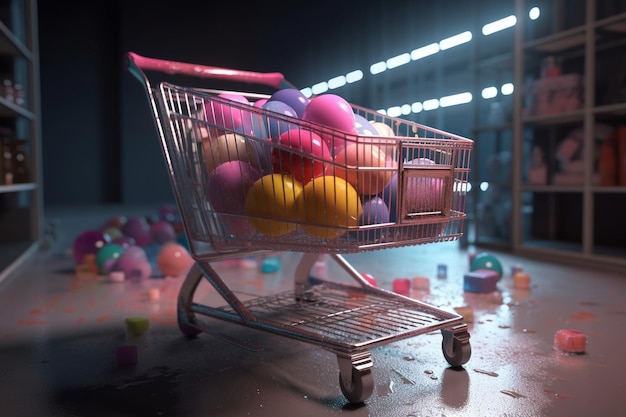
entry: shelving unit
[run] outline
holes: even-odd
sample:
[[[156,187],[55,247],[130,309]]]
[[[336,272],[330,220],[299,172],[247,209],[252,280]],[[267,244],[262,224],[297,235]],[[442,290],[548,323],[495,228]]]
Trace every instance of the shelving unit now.
[[[511,60],[504,60],[509,66],[487,66],[480,60],[475,69],[477,80],[512,70],[516,90],[513,99],[511,118],[498,125],[491,125],[477,116],[475,124],[476,156],[473,168],[475,188],[482,182],[504,181],[502,188],[511,192],[496,192],[500,199],[493,207],[501,211],[499,230],[491,226],[485,209],[489,196],[485,191],[475,191],[476,245],[510,250],[517,254],[601,268],[624,270],[626,266],[626,223],[620,218],[626,207],[626,132],[619,139],[618,126],[626,126],[626,58],[626,4],[608,0],[533,1],[515,0],[509,3],[514,6],[517,22],[510,41],[514,48]],[[501,149],[511,152],[510,178],[501,172],[488,175],[489,165],[484,162]],[[536,21],[529,20],[528,13],[532,6],[540,7],[541,15]],[[485,112],[477,104],[477,115]]]
[[[5,278],[38,248],[42,232],[43,202],[40,149],[40,114],[37,9],[36,0],[2,0],[0,4],[0,74],[1,78],[0,103],[0,129],[4,141],[0,144],[2,151],[2,158],[0,182],[0,282]],[[4,84],[4,80],[10,80],[9,88]]]

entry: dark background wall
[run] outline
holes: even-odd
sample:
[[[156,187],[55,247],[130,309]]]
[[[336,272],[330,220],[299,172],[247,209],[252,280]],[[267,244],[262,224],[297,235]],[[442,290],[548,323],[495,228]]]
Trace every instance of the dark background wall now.
[[[369,82],[367,68],[374,62],[473,27],[472,1],[450,1],[435,3],[428,1],[299,1],[283,5],[274,1],[212,2],[181,0],[173,2],[95,0],[87,2],[41,0],[39,8],[44,196],[46,205],[121,203],[158,203],[174,200],[147,100],[141,84],[126,71],[123,64],[125,53],[130,50],[149,57],[258,71],[280,71],[297,86],[305,86],[359,68],[366,72],[366,79],[357,86],[336,91],[349,101],[369,107],[396,104],[410,87],[432,88],[438,84],[420,78],[390,95],[381,93],[381,89],[393,92],[394,75],[379,80],[377,86]],[[460,134],[470,135],[471,112],[466,108],[434,112],[422,121]],[[472,49],[466,48],[436,59],[460,62],[460,85],[472,86],[467,66]]]

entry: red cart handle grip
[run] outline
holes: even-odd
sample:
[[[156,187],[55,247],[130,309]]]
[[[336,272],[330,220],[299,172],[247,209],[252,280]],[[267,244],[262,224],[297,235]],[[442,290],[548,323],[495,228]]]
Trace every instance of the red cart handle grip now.
[[[277,72],[267,73],[263,73],[231,69],[165,60],[145,57],[132,52],[127,53],[128,60],[136,65],[141,70],[156,71],[172,74],[176,74],[192,76],[203,78],[217,79],[255,84],[265,85],[279,89],[285,87],[286,83],[283,74]]]

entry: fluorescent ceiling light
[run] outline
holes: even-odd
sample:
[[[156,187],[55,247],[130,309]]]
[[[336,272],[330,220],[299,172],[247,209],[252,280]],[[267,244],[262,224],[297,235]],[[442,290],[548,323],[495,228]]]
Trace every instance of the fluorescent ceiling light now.
[[[359,81],[363,78],[363,72],[360,70],[356,70],[351,72],[346,75],[346,79],[347,83],[353,83]]]
[[[487,99],[493,98],[497,96],[498,90],[496,87],[492,86],[491,87],[487,87],[482,90],[481,94],[482,98]]]
[[[346,77],[344,76],[338,76],[333,78],[328,81],[328,88],[331,89],[335,89],[344,86],[346,83]]]
[[[511,83],[506,83],[501,86],[501,93],[504,95],[511,95],[514,91],[514,85]]]
[[[440,49],[438,43],[433,43],[413,50],[410,55],[412,60],[418,60],[423,58],[437,53]]]
[[[404,65],[410,62],[411,58],[409,53],[405,53],[395,57],[389,58],[386,62],[387,69],[392,69],[402,65]]]
[[[472,94],[469,92],[462,93],[446,96],[440,98],[439,103],[441,107],[448,107],[468,103],[472,101]]]
[[[490,23],[486,24],[482,27],[482,31],[483,35],[490,35],[499,31],[512,27],[516,24],[516,15],[511,15],[506,17]]]
[[[312,89],[309,87],[307,87],[300,90],[305,97],[310,98],[313,94]]]
[[[472,38],[472,34],[470,31],[466,31],[448,38],[444,39],[439,42],[439,46],[441,50],[445,50],[469,42]]]
[[[439,108],[439,100],[437,99],[430,99],[423,102],[423,110],[426,111],[433,110]]]
[[[399,106],[395,106],[387,109],[387,115],[391,117],[397,117],[401,115],[401,107]]]
[[[379,63],[372,64],[370,67],[370,72],[373,76],[374,75],[384,72],[387,68],[387,66],[385,62],[377,62]]]
[[[489,183],[487,182],[481,182],[479,186],[480,190],[483,191],[487,191],[487,190],[489,187]]]
[[[312,89],[313,94],[317,95],[326,92],[328,89],[328,84],[325,82],[321,82],[316,84],[311,87]]]
[[[411,109],[413,113],[419,113],[423,110],[423,106],[421,102],[416,102],[411,105]]]
[[[530,9],[529,13],[529,17],[531,20],[535,20],[539,18],[540,16],[540,10],[538,7],[534,7]]]
[[[411,112],[411,107],[409,104],[405,104],[401,106],[401,111],[402,115],[409,115]]]

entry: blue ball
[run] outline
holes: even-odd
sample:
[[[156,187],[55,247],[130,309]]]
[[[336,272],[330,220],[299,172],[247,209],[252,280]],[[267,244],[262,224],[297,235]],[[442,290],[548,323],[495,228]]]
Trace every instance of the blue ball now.
[[[266,118],[266,124],[271,138],[276,139],[284,132],[294,128],[294,123],[290,123],[270,116]],[[297,114],[295,110],[287,104],[279,101],[269,101],[263,105],[263,109],[275,112],[287,116],[298,118]]]
[[[275,92],[267,101],[276,101],[284,103],[291,107],[296,113],[298,118],[301,118],[304,110],[310,101],[301,91],[293,88],[285,88]]]
[[[363,203],[362,208],[362,213],[359,219],[359,226],[380,224],[389,223],[389,209],[381,197],[374,197],[373,198]],[[369,241],[376,241],[382,239],[384,234],[382,229],[372,229],[361,235]]]
[[[397,199],[398,195],[397,185],[398,179],[397,173],[394,173],[390,181],[379,194],[378,197],[380,197],[389,209],[389,222],[396,222],[398,218],[398,214]]]

